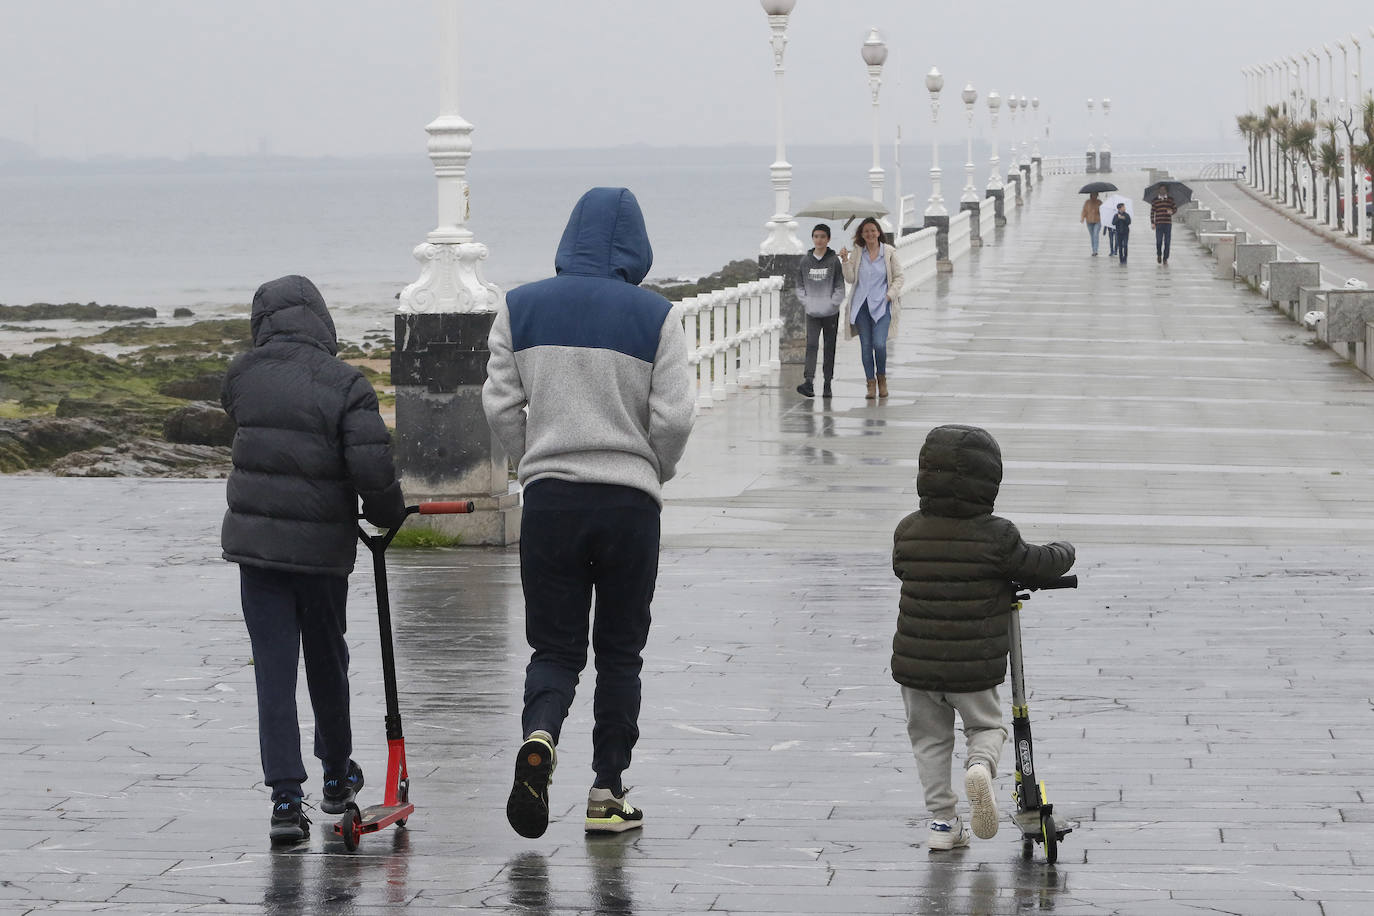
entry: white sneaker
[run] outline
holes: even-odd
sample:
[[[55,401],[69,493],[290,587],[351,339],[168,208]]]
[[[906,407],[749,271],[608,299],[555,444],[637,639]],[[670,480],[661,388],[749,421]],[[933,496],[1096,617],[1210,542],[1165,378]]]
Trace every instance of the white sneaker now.
[[[968,846],[972,835],[966,825],[956,816],[952,821],[932,820],[929,827],[930,832],[929,836],[928,847],[931,851],[945,851]]]
[[[971,810],[971,823],[973,834],[980,839],[990,839],[998,833],[999,822],[992,777],[988,767],[980,762],[976,762],[967,767],[965,777],[965,787]]]

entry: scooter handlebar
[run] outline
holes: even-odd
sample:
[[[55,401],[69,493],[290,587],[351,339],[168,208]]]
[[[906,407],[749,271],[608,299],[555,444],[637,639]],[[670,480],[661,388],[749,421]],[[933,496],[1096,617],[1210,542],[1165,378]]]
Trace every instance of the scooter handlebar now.
[[[474,512],[474,502],[470,500],[462,500],[460,501],[434,501],[407,507],[407,514],[417,513],[422,515],[441,514],[468,514]]]
[[[1049,581],[1045,583],[1037,584],[1016,583],[1017,589],[1030,591],[1074,588],[1078,587],[1078,575],[1066,575]]]

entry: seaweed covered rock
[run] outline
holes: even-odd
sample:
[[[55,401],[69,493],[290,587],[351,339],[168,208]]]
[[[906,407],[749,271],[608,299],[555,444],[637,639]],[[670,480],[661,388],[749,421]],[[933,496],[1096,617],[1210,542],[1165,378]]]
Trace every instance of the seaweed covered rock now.
[[[7,473],[44,468],[55,460],[72,453],[104,445],[116,440],[119,436],[113,429],[94,419],[80,418],[35,417],[31,418],[0,420],[0,472]]]
[[[163,425],[163,435],[167,441],[173,443],[218,446],[228,446],[232,444],[236,428],[232,420],[217,403],[197,402],[174,411],[165,418]]]
[[[158,387],[159,393],[171,397],[195,401],[209,401],[218,402],[224,379],[225,372],[203,373],[193,378],[175,379],[164,383]]]
[[[76,303],[55,304],[49,303],[36,303],[29,305],[0,305],[0,320],[15,321],[64,319],[88,321],[115,321],[157,318],[156,308],[101,305],[93,302],[84,304]]]

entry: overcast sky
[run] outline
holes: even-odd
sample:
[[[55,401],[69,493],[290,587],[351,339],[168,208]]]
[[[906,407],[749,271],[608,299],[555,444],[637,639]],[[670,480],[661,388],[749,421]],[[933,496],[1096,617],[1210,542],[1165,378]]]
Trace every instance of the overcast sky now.
[[[424,127],[439,107],[435,0],[0,0],[0,139],[32,145],[44,156],[171,156],[254,153],[365,155],[424,151]],[[963,121],[957,92],[969,81],[979,90],[979,128],[986,124],[985,92],[1037,96],[1052,137],[1069,149],[1083,149],[1089,129],[1086,98],[1113,99],[1108,131],[1115,150],[1174,141],[1234,146],[1234,116],[1245,104],[1239,69],[1358,32],[1374,72],[1374,7],[1366,0],[1326,0],[1306,4],[1165,0],[1151,3],[1066,0],[990,3],[919,0],[798,0],[788,29],[786,130],[788,143],[869,143],[872,113],[859,46],[874,25],[890,46],[881,99],[883,143],[889,144],[899,122],[909,143],[929,136],[929,105],[922,78],[933,64],[946,75],[941,124],[957,141]],[[649,145],[773,144],[774,84],[767,20],[757,0],[463,0],[461,114],[476,126],[475,150]]]

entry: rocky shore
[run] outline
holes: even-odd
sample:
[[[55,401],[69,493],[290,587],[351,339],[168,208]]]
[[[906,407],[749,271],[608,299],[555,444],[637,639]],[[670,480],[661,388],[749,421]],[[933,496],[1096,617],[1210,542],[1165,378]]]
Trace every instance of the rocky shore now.
[[[158,324],[156,310],[106,306],[37,304],[33,306],[0,306],[0,315],[10,322],[74,319],[115,323],[100,332],[52,340],[52,345],[27,355],[0,355],[0,473],[41,473],[67,476],[222,477],[229,471],[233,426],[219,405],[219,391],[230,360],[251,346],[248,319],[196,321],[179,325]],[[389,377],[375,370],[388,364],[390,340],[348,346],[340,356],[362,365],[382,397],[386,399]],[[47,343],[45,327],[32,326],[34,340]],[[93,348],[114,351],[107,356]]]
[[[233,427],[218,402],[224,371],[233,357],[251,346],[248,319],[196,320],[189,310],[179,307],[169,316],[181,323],[166,323],[155,309],[81,303],[0,305],[0,330],[46,346],[28,354],[0,354],[0,473],[118,477],[223,477],[229,472]],[[340,357],[362,369],[378,392],[384,418],[394,425],[394,394],[389,377],[391,339],[376,335],[359,343],[341,342]],[[740,259],[694,282],[645,286],[675,300],[759,278],[757,262]],[[105,328],[93,333],[69,332],[62,336],[37,322],[93,322]]]

